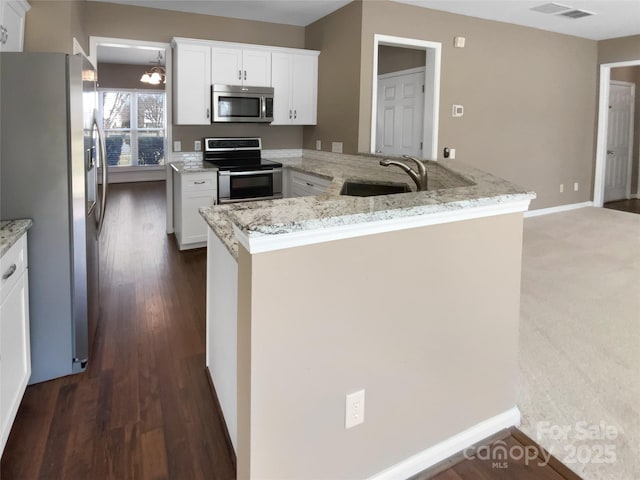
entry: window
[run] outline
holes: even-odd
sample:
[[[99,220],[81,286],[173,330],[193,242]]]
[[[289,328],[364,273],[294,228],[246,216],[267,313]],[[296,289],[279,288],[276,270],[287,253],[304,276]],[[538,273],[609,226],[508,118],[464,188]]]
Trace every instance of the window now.
[[[165,161],[165,134],[166,128],[165,95],[164,91],[146,90],[130,90],[126,91],[105,89],[99,91],[99,100],[100,116],[103,120],[108,165],[112,167],[131,166],[152,166],[163,165]]]

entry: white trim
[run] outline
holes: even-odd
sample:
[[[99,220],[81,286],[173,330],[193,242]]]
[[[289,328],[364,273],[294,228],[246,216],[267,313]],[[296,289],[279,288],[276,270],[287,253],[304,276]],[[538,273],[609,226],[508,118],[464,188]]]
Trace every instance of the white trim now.
[[[604,192],[607,144],[608,120],[608,106],[611,68],[634,66],[640,65],[640,59],[636,60],[610,63],[600,65],[600,82],[598,110],[597,139],[593,202],[594,206],[598,207],[602,207],[604,200]]]
[[[424,119],[425,129],[423,133],[423,145],[431,145],[431,151],[422,153],[423,158],[437,161],[438,147],[439,113],[440,83],[441,54],[442,44],[438,42],[427,41],[401,37],[378,34],[374,34],[371,110],[370,153],[376,153],[377,102],[378,70],[378,49],[379,45],[403,46],[418,47],[425,50],[426,59],[425,78],[425,85],[433,84],[433,97],[429,97],[425,91]],[[433,101],[432,116],[432,125],[429,142],[427,139],[428,135],[426,131],[428,104]]]
[[[426,67],[417,67],[388,73],[378,75],[378,79],[382,79],[391,78],[399,76],[409,75],[417,73],[423,73],[426,71]]]
[[[519,409],[515,407],[481,422],[455,435],[372,476],[367,480],[391,480],[408,478],[476,444],[500,431],[520,424],[521,416]]]
[[[589,201],[580,203],[570,204],[547,208],[534,210],[530,210],[524,213],[525,218],[538,216],[556,213],[589,207],[593,207],[595,202]]]
[[[325,228],[271,235],[259,235],[249,236],[234,224],[233,226],[236,238],[250,253],[254,254],[320,243],[394,231],[479,218],[497,215],[524,212],[528,209],[530,198],[525,198],[497,204],[449,210],[405,217],[380,220],[348,225],[329,226]]]

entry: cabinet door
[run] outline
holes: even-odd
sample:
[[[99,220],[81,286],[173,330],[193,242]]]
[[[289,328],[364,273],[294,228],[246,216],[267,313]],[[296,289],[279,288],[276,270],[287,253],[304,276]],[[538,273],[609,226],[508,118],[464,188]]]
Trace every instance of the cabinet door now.
[[[211,47],[211,83],[215,84],[230,85],[241,85],[243,76],[242,59],[242,49],[236,48]]]
[[[271,52],[267,50],[243,50],[243,55],[242,59],[243,67],[243,72],[242,79],[243,85],[252,86],[272,86],[271,69]]]
[[[24,270],[0,306],[0,376],[1,380],[0,385],[0,453],[4,448],[31,373],[30,354],[28,295],[28,272]]]
[[[0,3],[0,24],[4,29],[4,34],[0,35],[0,51],[5,52],[19,52],[23,51],[24,26],[24,20],[25,12],[28,7],[25,2],[20,2],[8,0],[2,0]]]
[[[292,55],[275,51],[272,55],[272,86],[274,89],[274,113],[272,125],[285,124],[291,124],[293,117],[293,113],[291,103],[291,61]]]
[[[302,125],[312,125],[317,123],[317,66],[318,58],[315,56],[293,54],[292,57],[292,78],[291,83],[292,92],[293,124]]]
[[[176,69],[174,111],[174,123],[185,125],[210,124],[211,120],[210,115],[211,99],[211,48],[207,46],[182,44],[176,46]]]
[[[207,233],[209,227],[199,212],[200,207],[210,206],[214,204],[216,195],[215,191],[205,191],[201,192],[183,192],[183,199],[182,222],[183,220],[182,239],[184,245],[207,241]]]

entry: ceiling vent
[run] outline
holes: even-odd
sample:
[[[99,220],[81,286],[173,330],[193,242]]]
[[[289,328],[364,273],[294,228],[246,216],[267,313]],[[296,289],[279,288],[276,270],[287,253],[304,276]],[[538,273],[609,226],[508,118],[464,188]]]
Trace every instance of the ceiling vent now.
[[[574,19],[577,19],[593,15],[593,13],[581,10],[573,10],[558,14],[560,15],[558,16],[563,16]]]
[[[535,7],[531,8],[531,10],[547,14],[556,14],[564,11],[571,10],[571,8],[560,4],[554,3],[548,3]]]

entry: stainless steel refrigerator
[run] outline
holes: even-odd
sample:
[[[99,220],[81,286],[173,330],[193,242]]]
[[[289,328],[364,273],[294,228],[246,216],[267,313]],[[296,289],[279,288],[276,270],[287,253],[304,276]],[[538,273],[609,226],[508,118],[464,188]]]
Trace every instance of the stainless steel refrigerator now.
[[[30,326],[32,374],[30,383],[35,383],[85,370],[91,355],[91,344],[98,324],[100,312],[99,240],[106,204],[106,169],[102,169],[102,159],[106,158],[102,133],[97,116],[96,70],[84,56],[52,53],[0,53],[0,219],[32,218],[33,226],[28,233]],[[99,187],[99,176],[103,181],[103,188]]]

